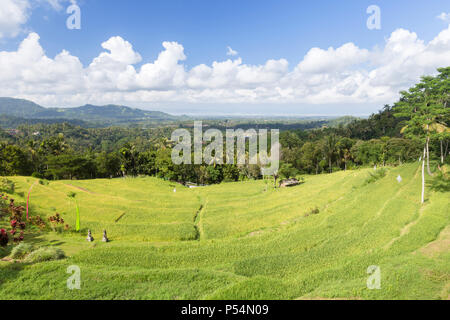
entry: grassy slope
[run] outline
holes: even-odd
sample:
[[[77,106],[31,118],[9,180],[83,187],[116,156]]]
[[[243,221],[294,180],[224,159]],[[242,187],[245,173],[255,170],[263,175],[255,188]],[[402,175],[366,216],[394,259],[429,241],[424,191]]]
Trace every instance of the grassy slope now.
[[[450,257],[446,228],[450,222],[448,193],[429,193],[425,206],[420,205],[420,177],[417,164],[389,170],[386,177],[370,185],[363,185],[369,170],[342,172],[331,175],[308,176],[304,185],[290,189],[272,190],[262,181],[226,184],[194,190],[177,187],[177,192],[173,193],[174,185],[151,178],[112,180],[52,182],[47,186],[36,185],[32,201],[34,211],[44,215],[59,211],[74,226],[74,208],[65,195],[70,191],[75,191],[80,205],[83,228],[91,228],[99,241],[103,227],[107,229],[113,242],[88,244],[83,236],[42,234],[32,241],[60,245],[71,257],[62,261],[29,265],[0,263],[0,298],[125,299],[258,299],[345,298],[380,299],[419,298],[436,299],[449,297]],[[66,268],[74,264],[80,266],[82,274],[82,291],[69,291],[66,287]],[[367,267],[378,264],[382,271],[382,290],[366,289]],[[30,178],[14,178],[24,195],[34,180]],[[316,205],[321,214],[305,216]],[[400,185],[395,179],[400,173],[404,180]],[[115,222],[125,212],[125,216]]]

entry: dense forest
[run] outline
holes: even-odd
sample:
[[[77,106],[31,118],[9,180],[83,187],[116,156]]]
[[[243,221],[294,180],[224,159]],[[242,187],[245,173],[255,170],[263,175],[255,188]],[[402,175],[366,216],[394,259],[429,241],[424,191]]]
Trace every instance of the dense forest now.
[[[170,159],[174,142],[170,141],[172,130],[190,126],[183,122],[148,129],[124,127],[88,128],[72,123],[30,123],[19,124],[17,129],[0,130],[0,176],[27,175],[45,179],[76,179],[111,178],[127,176],[150,175],[173,181],[206,184],[261,178],[261,169],[256,165],[174,165]],[[420,83],[401,94],[400,100],[392,106],[387,105],[382,110],[368,118],[348,121],[331,126],[319,121],[313,126],[310,122],[297,129],[288,123],[284,124],[280,137],[281,151],[281,166],[279,172],[280,177],[294,177],[300,174],[318,174],[351,169],[362,166],[387,165],[398,165],[405,162],[418,161],[426,143],[426,150],[432,162],[441,163],[448,161],[450,136],[448,126],[450,118],[448,104],[450,97],[450,67],[439,69],[438,75],[431,77],[423,77]],[[259,128],[251,123],[241,124],[243,128]],[[226,130],[225,125],[216,128]]]

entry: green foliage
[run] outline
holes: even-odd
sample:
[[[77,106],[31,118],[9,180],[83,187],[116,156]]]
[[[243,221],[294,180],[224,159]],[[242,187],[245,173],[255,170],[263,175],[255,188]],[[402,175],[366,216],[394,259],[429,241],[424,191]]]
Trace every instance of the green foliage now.
[[[71,191],[70,190],[67,194],[67,197],[75,199],[73,198],[75,198],[77,194],[75,192]]]
[[[279,170],[280,177],[283,179],[295,178],[298,174],[298,170],[292,166],[293,165],[287,163],[283,163],[281,166],[281,168]]]
[[[307,217],[311,215],[316,215],[320,213],[320,209],[317,207],[313,208],[315,209],[311,209],[304,215]]]
[[[400,100],[396,105],[395,111],[397,116],[408,118],[404,123],[404,127],[402,133],[409,138],[418,140],[425,144],[425,139],[429,139],[432,133],[439,134],[443,134],[448,132],[448,121],[450,117],[450,109],[446,107],[450,99],[448,92],[447,92],[450,80],[449,71],[450,67],[439,69],[440,74],[435,77],[426,76],[421,79],[420,83],[411,88],[407,91],[402,91]]]
[[[0,259],[4,258],[5,257],[9,254],[8,250],[6,248],[0,247]]]
[[[33,172],[31,176],[31,177],[40,179],[43,178],[43,174],[42,174],[38,172]]]
[[[13,248],[11,252],[10,257],[13,259],[22,259],[24,258],[33,251],[33,246],[27,243],[21,242],[23,243],[21,243]]]
[[[121,160],[118,154],[114,153],[109,153],[103,152],[98,154],[95,160],[96,165],[97,169],[97,176],[103,178],[115,177],[121,174]]]
[[[65,254],[61,249],[53,247],[42,247],[32,252],[25,258],[25,262],[30,263],[37,263],[55,260],[65,259]]]
[[[44,180],[40,179],[39,182],[39,184],[44,186],[49,185],[49,182],[46,180]]]
[[[438,172],[438,173],[434,178],[431,183],[431,189],[438,192],[450,192],[450,178],[446,177],[446,175],[442,172]]]
[[[1,179],[0,177],[0,192],[11,194],[14,194],[15,190],[15,183],[12,181],[6,178],[2,177]]]
[[[384,168],[380,168],[373,172],[369,172],[369,177],[364,181],[364,185],[368,185],[374,183],[379,180],[385,177],[387,173],[388,170]]]
[[[94,178],[96,175],[96,168],[93,160],[87,157],[68,154],[66,155],[52,156],[48,158],[48,168],[46,173],[51,176],[55,179],[68,179],[72,180],[74,178],[81,179]]]
[[[12,145],[0,143],[0,175],[6,176],[23,175],[27,175],[31,174],[32,170],[32,166],[30,161],[25,151],[20,147],[16,145]]]
[[[239,169],[234,165],[225,165],[223,168],[224,183],[225,182],[229,182],[238,181],[239,179]]]
[[[386,105],[383,109],[369,117],[368,119],[356,120],[348,125],[343,131],[346,130],[350,133],[349,137],[353,139],[369,140],[374,139],[378,139],[384,136],[395,137],[399,137],[401,136],[400,132],[402,128],[402,122],[408,118],[408,116],[404,117],[396,116],[394,107]]]

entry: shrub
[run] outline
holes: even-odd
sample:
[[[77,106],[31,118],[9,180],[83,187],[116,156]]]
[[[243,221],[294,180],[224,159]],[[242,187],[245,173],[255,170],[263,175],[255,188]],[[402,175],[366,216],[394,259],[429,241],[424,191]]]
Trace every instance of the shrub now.
[[[36,216],[31,218],[31,223],[36,226],[43,230],[46,228],[46,224],[44,220],[39,216]]]
[[[11,258],[16,259],[21,259],[33,251],[33,249],[32,245],[26,243],[22,243],[15,247],[14,247],[11,253]]]
[[[33,172],[32,175],[33,178],[36,178],[41,179],[45,177],[41,174],[42,173],[37,172]]]
[[[377,170],[373,173],[369,173],[369,177],[365,180],[364,185],[367,185],[375,182],[385,177],[387,173],[387,170],[384,168],[382,168]]]
[[[46,180],[44,180],[40,179],[39,182],[40,185],[49,185],[49,182]]]
[[[57,214],[54,216],[49,217],[49,219],[51,226],[52,230],[56,232],[62,232],[64,228],[65,231],[69,230],[70,228],[68,224],[64,225],[65,223],[64,219],[61,217],[59,213],[55,213]]]
[[[70,198],[75,198],[77,194],[75,192],[71,191],[67,193],[67,196]]]
[[[310,211],[305,214],[305,217],[309,217],[311,215],[316,215],[320,213],[320,209],[317,207],[313,208],[315,209],[310,209]]]
[[[25,262],[31,263],[35,263],[47,261],[58,260],[65,258],[65,254],[64,253],[61,249],[52,247],[44,247],[30,253],[27,257],[26,256]]]
[[[433,191],[442,192],[449,192],[450,190],[450,178],[448,178],[446,177],[444,172],[438,172],[438,173],[431,183],[431,188]]]
[[[6,210],[10,215],[10,221],[11,229],[9,233],[13,236],[13,240],[16,244],[24,240],[24,231],[26,228],[26,223],[22,221],[23,215],[23,213],[25,209],[23,206],[16,206],[14,200],[15,199],[9,199],[10,203]],[[16,236],[17,230],[18,231],[21,231],[20,232],[17,238]]]
[[[13,194],[15,190],[15,183],[12,181],[6,178],[1,178],[0,183],[0,192],[4,193]]]

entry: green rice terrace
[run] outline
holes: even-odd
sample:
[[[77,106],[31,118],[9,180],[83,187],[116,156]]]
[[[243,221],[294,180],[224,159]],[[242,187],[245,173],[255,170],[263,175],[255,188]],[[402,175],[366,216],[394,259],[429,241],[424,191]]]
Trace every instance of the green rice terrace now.
[[[450,212],[448,188],[433,188],[433,177],[427,177],[427,191],[425,205],[421,204],[421,169],[418,163],[386,168],[386,176],[368,180],[373,169],[343,171],[332,174],[304,176],[305,183],[291,188],[273,188],[273,180],[227,183],[206,187],[190,189],[177,184],[150,177],[77,181],[42,181],[28,177],[9,177],[15,184],[13,197],[17,203],[25,204],[29,188],[34,185],[30,201],[30,217],[40,216],[44,221],[58,212],[70,227],[69,231],[40,230],[36,227],[26,233],[24,242],[34,247],[54,247],[62,250],[66,257],[55,261],[35,262],[10,257],[11,246],[4,250],[0,264],[0,294],[3,299],[450,299]],[[81,273],[81,290],[68,290],[67,285],[67,268],[73,265],[79,266]],[[368,268],[374,265],[381,269],[381,290],[369,290],[367,286]],[[76,218],[75,200],[67,196],[75,193],[81,219],[81,231],[75,232]],[[108,231],[109,243],[102,242],[103,229]],[[91,243],[85,240],[89,228],[95,241]]]

